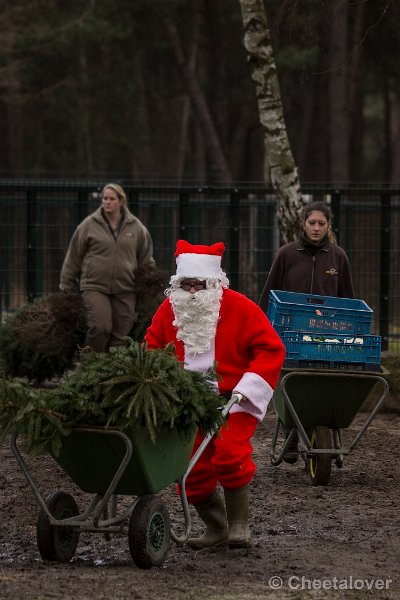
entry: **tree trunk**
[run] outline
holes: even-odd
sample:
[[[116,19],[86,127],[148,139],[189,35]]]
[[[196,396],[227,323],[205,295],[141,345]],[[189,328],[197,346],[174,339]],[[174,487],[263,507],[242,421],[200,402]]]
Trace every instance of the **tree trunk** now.
[[[330,31],[330,134],[330,178],[333,183],[341,183],[348,182],[349,166],[348,129],[347,94],[347,31],[348,5],[340,0],[331,8]]]
[[[397,121],[396,125],[394,129],[393,154],[392,167],[391,178],[391,182],[397,185],[400,180],[400,119],[398,114],[397,116]],[[399,104],[398,100],[396,104]]]
[[[354,31],[352,38],[352,53],[350,65],[349,88],[349,125],[350,129],[349,150],[349,179],[354,182],[360,181],[362,169],[362,161],[360,158],[362,154],[363,120],[363,91],[362,87],[363,77],[363,60],[364,50],[363,37],[364,33],[367,9],[367,3],[361,3],[357,8],[355,20]]]
[[[259,114],[259,118],[264,132],[264,145],[269,168],[270,177],[277,201],[277,219],[283,243],[297,238],[300,231],[300,220],[299,216],[303,206],[297,170],[291,150],[285,124],[279,84],[264,4],[262,0],[240,0],[244,30],[244,44],[247,51],[252,78],[255,83]]]
[[[384,129],[383,134],[384,146],[383,179],[385,183],[390,182],[393,167],[392,162],[392,152],[391,131],[392,113],[389,78],[383,68],[383,82],[382,87],[384,110]]]
[[[248,163],[248,162],[254,160],[253,151],[249,157],[243,151],[246,146],[246,141],[250,133],[251,128],[254,124],[255,104],[253,94],[249,92],[244,99],[240,112],[238,116],[236,126],[232,138],[230,154],[230,163],[232,166],[232,171],[235,175],[235,180],[240,181],[245,177],[245,173],[251,172]],[[251,151],[255,148],[249,148]]]
[[[186,93],[182,101],[182,108],[179,139],[178,152],[177,177],[177,182],[182,183],[184,176],[187,151],[189,139],[189,127],[191,107],[191,102],[190,95]],[[188,68],[191,74],[195,74],[198,53],[200,28],[200,7],[198,3],[196,3],[194,8],[195,12],[193,19],[193,26],[191,40],[191,45],[188,63]]]
[[[93,153],[91,130],[90,90],[90,80],[88,72],[88,63],[84,45],[82,40],[80,40],[79,49],[79,56],[80,78],[81,86],[78,95],[78,99],[81,138],[82,142],[78,144],[77,153],[77,164],[74,166],[77,172],[83,171],[88,175],[93,176],[95,163]]]
[[[229,184],[232,182],[231,173],[222,149],[222,146],[204,94],[198,82],[185,57],[175,26],[170,19],[165,19],[164,24],[165,30],[172,50],[178,67],[181,73],[197,115],[204,137],[211,164],[211,171],[214,182],[221,182]]]
[[[8,127],[8,158],[9,162],[8,166],[9,172],[11,176],[21,173],[24,162],[24,150],[22,126],[23,121],[22,114],[19,82],[16,79],[14,88],[8,89],[3,99],[6,107],[7,116],[6,120]]]
[[[131,165],[133,176],[137,178],[149,177],[148,169],[149,165],[155,164],[156,159],[152,141],[151,112],[151,105],[149,101],[149,95],[146,77],[144,71],[146,70],[144,66],[140,65],[137,69],[135,74],[136,78],[135,82],[137,89],[138,101],[133,122],[131,135],[133,138],[139,134],[141,142],[137,149],[135,149],[132,159]]]

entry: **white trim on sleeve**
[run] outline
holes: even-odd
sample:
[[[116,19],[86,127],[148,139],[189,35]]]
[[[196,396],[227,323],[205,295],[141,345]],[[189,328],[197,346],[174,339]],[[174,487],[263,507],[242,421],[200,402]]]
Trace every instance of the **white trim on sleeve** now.
[[[246,372],[235,387],[233,393],[237,392],[243,394],[246,398],[239,404],[235,404],[230,411],[230,413],[241,412],[245,412],[251,414],[260,421],[264,419],[268,406],[273,394],[273,389],[262,377],[255,373]]]

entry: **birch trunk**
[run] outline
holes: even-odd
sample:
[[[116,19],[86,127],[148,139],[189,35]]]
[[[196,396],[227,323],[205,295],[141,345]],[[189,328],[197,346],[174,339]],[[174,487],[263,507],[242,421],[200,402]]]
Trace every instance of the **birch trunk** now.
[[[265,8],[262,0],[240,0],[244,30],[244,45],[248,55],[252,78],[256,86],[256,93],[258,105],[259,117],[263,130],[264,144],[270,180],[276,196],[277,204],[277,219],[282,241],[287,242],[297,238],[300,232],[300,214],[303,204],[297,169],[291,150],[285,124],[279,84]]]

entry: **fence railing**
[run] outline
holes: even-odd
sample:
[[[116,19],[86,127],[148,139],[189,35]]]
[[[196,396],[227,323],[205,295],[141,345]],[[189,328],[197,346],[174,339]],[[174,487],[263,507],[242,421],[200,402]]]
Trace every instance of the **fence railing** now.
[[[135,186],[132,182],[121,181],[127,193],[130,210],[140,218],[149,229],[153,237],[155,257],[159,267],[171,273],[176,270],[173,256],[176,240],[182,238],[195,243],[212,243],[223,240],[227,247],[223,265],[233,288],[258,301],[267,273],[279,244],[279,236],[275,219],[275,197],[272,190],[260,186],[212,187]],[[76,182],[45,180],[38,181],[0,180],[0,204],[2,217],[0,223],[0,309],[2,317],[29,301],[58,289],[60,268],[71,236],[77,224],[99,205],[100,193],[103,182],[91,181]],[[400,331],[400,189],[386,187],[349,186],[343,189],[326,186],[303,186],[303,194],[310,200],[323,200],[330,204],[334,217],[334,229],[339,243],[346,249],[351,263],[356,295],[366,301],[374,311],[373,332],[382,336],[384,349],[395,349]]]

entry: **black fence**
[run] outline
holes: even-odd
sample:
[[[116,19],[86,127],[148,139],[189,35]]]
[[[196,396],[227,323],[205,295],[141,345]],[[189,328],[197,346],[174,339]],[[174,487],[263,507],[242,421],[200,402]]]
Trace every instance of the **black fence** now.
[[[171,273],[175,272],[174,251],[176,240],[182,237],[193,243],[212,243],[223,240],[227,248],[223,265],[233,288],[257,301],[279,242],[279,236],[275,219],[275,198],[272,191],[261,187],[206,187],[138,186],[122,181],[128,196],[130,210],[142,220],[152,234],[156,261],[161,268]],[[104,182],[90,181],[79,182],[2,180],[0,186],[1,223],[0,228],[0,310],[2,318],[27,302],[48,293],[57,291],[61,266],[71,236],[77,224],[99,205],[101,188]],[[341,189],[329,187],[303,186],[303,192],[307,200],[324,200],[329,204],[335,217],[334,228],[338,241],[347,251],[351,265],[357,297],[365,300],[374,311],[373,332],[382,336],[383,349],[397,350],[400,331],[400,188],[351,186]]]

